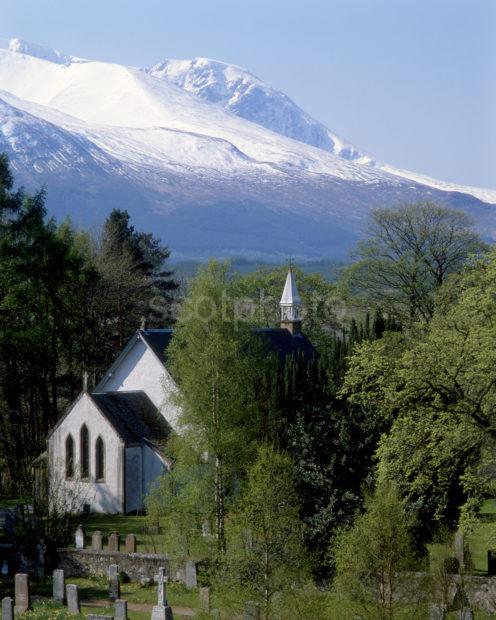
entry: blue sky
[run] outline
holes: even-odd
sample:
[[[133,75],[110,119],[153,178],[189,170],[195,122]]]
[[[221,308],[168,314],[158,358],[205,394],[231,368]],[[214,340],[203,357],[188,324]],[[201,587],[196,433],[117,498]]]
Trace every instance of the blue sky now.
[[[244,66],[273,86],[280,89],[334,131],[382,161],[448,181],[496,188],[496,0],[101,0],[0,0],[0,36],[20,38],[58,48],[73,55],[147,67],[168,57],[185,58],[204,56]]]

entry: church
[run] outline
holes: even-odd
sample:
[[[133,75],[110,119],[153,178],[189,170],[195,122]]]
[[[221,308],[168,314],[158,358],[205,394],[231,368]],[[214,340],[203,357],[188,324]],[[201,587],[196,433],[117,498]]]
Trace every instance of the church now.
[[[133,336],[93,391],[88,391],[86,384],[82,392],[57,423],[48,437],[48,472],[51,501],[55,501],[61,510],[106,513],[129,513],[142,510],[145,498],[153,481],[169,470],[171,466],[164,453],[164,447],[170,434],[178,431],[179,408],[175,403],[178,388],[167,369],[167,348],[173,336],[172,329],[140,329]],[[309,361],[315,358],[316,353],[311,343],[301,331],[302,304],[291,268],[288,272],[280,303],[281,323],[279,328],[254,329],[254,334],[261,339],[269,351],[283,360],[290,356],[298,355]]]

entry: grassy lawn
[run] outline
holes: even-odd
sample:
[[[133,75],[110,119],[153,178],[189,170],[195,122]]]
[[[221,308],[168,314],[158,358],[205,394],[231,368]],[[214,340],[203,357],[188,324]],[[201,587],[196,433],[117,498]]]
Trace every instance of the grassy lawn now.
[[[107,581],[103,578],[68,578],[66,582],[78,585],[82,614],[114,615],[114,605],[109,601],[105,607],[84,604],[97,601],[101,603],[108,600]],[[167,598],[170,606],[189,609],[200,614],[199,594],[197,589],[188,589],[182,584],[173,583],[167,585]],[[129,606],[135,605],[155,605],[157,601],[157,586],[143,587],[136,583],[121,583],[121,598],[127,601]],[[26,620],[30,618],[42,620],[73,618],[77,616],[67,614],[66,609],[47,600],[39,600],[33,604],[33,611],[22,615]],[[51,585],[48,580],[42,583],[32,585],[32,594],[35,601],[39,597],[51,597]],[[150,619],[151,607],[142,610],[128,609],[128,615],[131,620]],[[184,616],[175,614],[180,618]]]
[[[101,531],[104,537],[104,549],[106,546],[109,534],[116,531],[121,535],[121,550],[124,550],[124,543],[126,535],[130,533],[135,534],[137,538],[137,551],[143,553],[166,553],[165,542],[165,537],[160,534],[153,534],[148,532],[148,520],[146,516],[111,515],[92,514],[80,520],[85,530],[87,536],[86,545],[89,546],[91,541],[91,536],[94,531]]]
[[[479,515],[480,521],[472,535],[468,539],[476,573],[487,573],[487,551],[492,547],[496,546],[496,500],[486,500],[483,505]]]

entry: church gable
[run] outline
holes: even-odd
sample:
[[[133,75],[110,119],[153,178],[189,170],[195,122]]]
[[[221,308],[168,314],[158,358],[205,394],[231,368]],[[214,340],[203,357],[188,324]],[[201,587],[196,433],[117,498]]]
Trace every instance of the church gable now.
[[[174,402],[174,397],[177,387],[164,366],[164,354],[172,336],[172,330],[139,330],[130,340],[115,362],[97,386],[94,392],[144,391],[172,428],[177,428],[177,422],[179,411]]]
[[[123,457],[123,442],[112,425],[101,412],[89,394],[84,392],[61,419],[49,437],[48,446],[50,469],[50,477],[51,499],[65,510],[82,510],[86,504],[93,511],[114,513],[122,511]]]

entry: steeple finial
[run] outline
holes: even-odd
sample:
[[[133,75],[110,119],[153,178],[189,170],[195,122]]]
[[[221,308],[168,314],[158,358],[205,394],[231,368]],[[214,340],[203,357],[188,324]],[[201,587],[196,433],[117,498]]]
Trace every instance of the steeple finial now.
[[[83,373],[83,391],[86,392],[88,391],[88,373],[89,372],[85,371]]]
[[[145,331],[147,328],[147,323],[146,316],[143,315],[141,318],[140,329],[141,331]]]
[[[290,259],[289,267],[284,288],[280,302],[281,318],[281,327],[289,330],[294,335],[299,333],[301,329],[301,310],[302,302],[297,289],[295,278]]]

